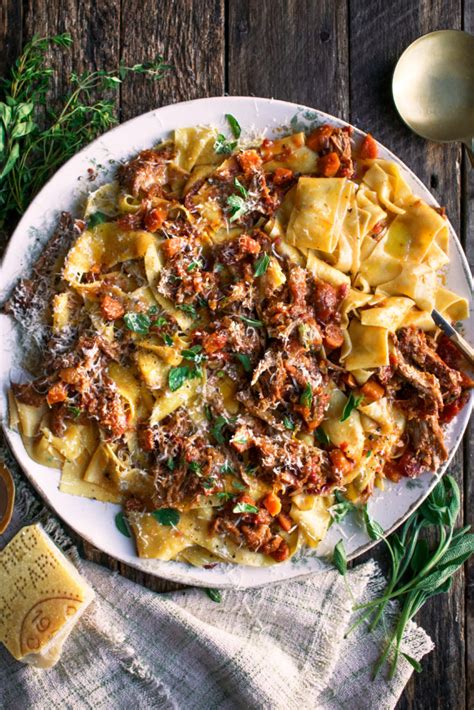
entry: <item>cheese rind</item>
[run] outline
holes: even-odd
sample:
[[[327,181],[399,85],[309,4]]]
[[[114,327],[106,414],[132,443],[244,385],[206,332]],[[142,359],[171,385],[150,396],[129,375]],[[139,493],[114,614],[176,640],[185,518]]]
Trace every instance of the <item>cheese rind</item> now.
[[[0,640],[15,658],[42,667],[50,667],[58,660],[60,647],[80,616],[94,597],[94,592],[72,564],[54,544],[39,524],[24,527],[0,553]]]

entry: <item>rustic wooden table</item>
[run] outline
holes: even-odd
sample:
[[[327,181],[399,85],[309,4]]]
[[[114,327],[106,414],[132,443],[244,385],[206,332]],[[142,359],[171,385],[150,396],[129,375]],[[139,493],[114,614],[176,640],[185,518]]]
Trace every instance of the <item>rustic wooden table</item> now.
[[[27,39],[34,34],[45,35],[68,31],[74,36],[74,50],[62,60],[64,70],[55,91],[60,94],[68,71],[90,68],[114,68],[122,61],[129,64],[162,53],[175,67],[163,82],[152,83],[138,77],[122,86],[116,98],[121,121],[172,102],[225,94],[273,97],[309,105],[340,117],[370,132],[403,159],[447,208],[449,217],[470,258],[474,259],[473,220],[473,180],[459,145],[436,145],[417,138],[404,127],[393,106],[390,90],[391,74],[398,56],[416,37],[441,28],[474,30],[474,0],[246,0],[2,0],[0,12],[0,68],[2,76]],[[455,710],[474,706],[474,564],[456,577],[451,593],[430,601],[418,620],[436,642],[436,650],[423,660],[423,673],[412,678],[399,704],[399,708]],[[474,484],[468,476],[472,452],[467,436],[450,469],[464,490],[465,523],[473,522],[474,512],[466,505],[474,497]],[[85,555],[157,591],[172,589],[173,585],[129,569],[91,547],[84,545]]]

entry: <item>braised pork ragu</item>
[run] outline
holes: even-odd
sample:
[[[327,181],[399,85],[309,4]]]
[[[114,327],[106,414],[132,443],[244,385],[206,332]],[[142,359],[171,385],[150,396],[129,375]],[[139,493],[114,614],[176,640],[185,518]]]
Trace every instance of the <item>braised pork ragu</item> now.
[[[52,435],[63,438],[69,424],[94,422],[102,442],[124,448],[132,441],[136,449],[132,463],[150,483],[148,499],[125,491],[127,513],[174,509],[184,514],[204,506],[210,531],[239,547],[283,561],[290,555],[288,540],[295,524],[290,512],[295,496],[300,494],[312,500],[341,488],[359,463],[345,440],[332,441],[323,427],[336,388],[345,403],[335,420],[341,425],[357,407],[385,400],[405,417],[406,427],[395,451],[385,453],[377,473],[395,481],[438,468],[448,457],[442,426],[459,413],[473,384],[448,340],[413,327],[399,329],[390,339],[388,364],[365,374],[344,368],[348,316],[344,305],[351,291],[347,274],[331,283],[311,273],[304,258],[291,258],[282,246],[281,232],[264,229],[273,219],[276,223],[283,200],[305,175],[287,167],[269,167],[273,162],[289,160],[302,147],[315,151],[313,174],[319,177],[353,177],[352,128],[320,125],[306,137],[300,132],[286,142],[264,139],[260,146],[225,155],[220,166],[203,164],[196,177],[174,164],[175,150],[168,140],[161,148],[144,151],[118,169],[119,189],[128,196],[130,212],[109,219],[124,234],[141,231],[157,236],[153,284],[148,279],[149,266],[129,255],[118,266],[89,265],[79,280],[91,301],[79,326],[60,336],[49,327],[40,376],[32,382],[11,385],[18,403],[44,408]],[[40,280],[39,294],[46,300],[64,289],[58,262],[85,225],[63,213],[57,232],[34,268],[32,279],[22,281],[4,308],[22,321],[37,298],[35,279]],[[167,410],[152,424],[153,390],[178,391],[183,384],[198,385],[200,412],[190,403]],[[224,217],[227,233],[215,239],[200,230],[203,209],[211,204]],[[113,370],[134,372],[140,393],[130,393],[126,379],[118,385]],[[378,155],[376,143],[369,135],[362,145],[360,157],[370,161]],[[385,218],[372,226],[369,238],[378,243],[388,227]],[[164,381],[150,381],[156,357],[167,372]],[[358,497],[366,501],[374,481]],[[372,452],[365,446],[362,455],[368,460]],[[140,408],[148,395],[152,406]],[[79,307],[72,297],[69,309]]]

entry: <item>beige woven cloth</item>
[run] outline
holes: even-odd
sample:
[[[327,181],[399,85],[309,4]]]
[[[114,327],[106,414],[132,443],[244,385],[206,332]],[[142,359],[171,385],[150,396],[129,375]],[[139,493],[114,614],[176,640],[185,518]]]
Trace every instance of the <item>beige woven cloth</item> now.
[[[58,523],[35,503],[26,485],[20,486],[19,503],[8,538],[23,523],[39,518],[58,544],[75,560],[96,591],[96,599],[69,638],[58,665],[48,671],[36,670],[16,662],[2,646],[0,650],[0,707],[4,710],[83,710],[173,708],[187,710],[245,708],[284,710],[319,709],[384,710],[394,707],[413,669],[402,657],[395,676],[390,683],[383,673],[373,682],[370,673],[383,645],[383,629],[370,635],[362,625],[345,640],[344,635],[354,617],[352,610],[354,604],[370,598],[384,582],[373,561],[353,569],[344,580],[335,570],[269,588],[245,591],[223,591],[221,603],[215,603],[199,588],[158,595],[90,562],[79,561]],[[418,660],[434,646],[424,631],[412,623],[407,632],[402,649]],[[0,537],[0,548],[8,541]]]

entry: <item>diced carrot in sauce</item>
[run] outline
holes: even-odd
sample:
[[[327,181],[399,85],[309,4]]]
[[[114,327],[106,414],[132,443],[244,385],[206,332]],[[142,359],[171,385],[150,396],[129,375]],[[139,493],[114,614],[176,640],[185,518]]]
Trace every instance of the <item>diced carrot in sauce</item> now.
[[[293,177],[293,171],[289,169],[283,168],[277,168],[273,175],[273,181],[275,185],[279,185],[284,184],[290,181]]]
[[[328,350],[334,350],[342,346],[344,339],[342,329],[338,326],[334,324],[327,325],[323,337],[323,343],[327,351]]]
[[[256,151],[252,149],[243,152],[236,157],[238,161],[242,170],[243,170],[245,174],[251,173],[255,171],[260,168],[262,164],[262,160]]]
[[[165,256],[169,259],[171,258],[181,251],[186,242],[183,238],[179,237],[173,237],[175,238],[168,239],[161,244],[161,248]]]
[[[377,158],[378,154],[378,147],[376,142],[370,134],[367,134],[362,143],[359,154],[361,159],[373,159]]]
[[[75,385],[80,383],[82,375],[79,368],[73,367],[65,368],[60,370],[59,375],[61,379],[65,382],[69,384]]]
[[[225,347],[227,340],[227,335],[225,331],[221,331],[205,335],[203,338],[202,343],[203,348],[206,354],[214,354],[220,351]]]
[[[276,495],[270,491],[265,497],[263,501],[263,505],[271,516],[274,517],[278,515],[281,511],[281,503],[280,498]]]
[[[148,231],[153,232],[157,231],[162,225],[166,218],[167,214],[166,209],[158,207],[153,209],[146,213],[144,220],[145,226]]]
[[[340,160],[336,152],[331,152],[321,156],[318,160],[318,172],[324,177],[334,177],[338,173],[340,166]]]
[[[58,403],[66,401],[68,395],[66,385],[62,382],[58,382],[52,386],[49,390],[46,398],[49,406]]]
[[[329,138],[332,134],[334,130],[332,126],[324,125],[317,128],[307,137],[306,142],[306,146],[315,152],[319,152],[326,147]]]
[[[371,379],[366,382],[361,388],[361,393],[364,397],[364,399],[370,402],[375,402],[382,398],[385,394],[385,390],[380,384],[375,381]]]
[[[100,307],[101,313],[105,320],[112,321],[123,317],[125,310],[123,306],[120,301],[108,295],[104,295],[101,300]]]
[[[289,532],[293,525],[294,524],[290,517],[284,513],[280,513],[277,517],[277,521],[279,525],[285,532]]]
[[[337,476],[343,477],[347,475],[353,469],[353,465],[340,449],[334,449],[329,452],[329,456],[334,470]]]

